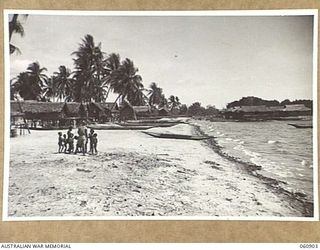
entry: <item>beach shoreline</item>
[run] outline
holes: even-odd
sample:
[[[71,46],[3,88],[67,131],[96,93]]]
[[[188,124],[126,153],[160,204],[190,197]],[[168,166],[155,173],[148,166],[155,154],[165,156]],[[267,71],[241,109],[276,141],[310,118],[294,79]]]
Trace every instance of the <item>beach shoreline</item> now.
[[[262,183],[269,187],[272,192],[275,192],[285,197],[295,204],[296,207],[299,207],[299,210],[302,211],[303,216],[308,217],[313,217],[314,211],[314,203],[309,201],[304,197],[306,197],[303,193],[297,192],[292,192],[286,189],[280,184],[286,184],[285,182],[269,177],[263,175],[257,172],[263,168],[258,165],[251,163],[243,161],[241,159],[232,156],[224,152],[221,147],[218,143],[214,138],[209,138],[206,142],[210,148],[211,147],[214,152],[234,163],[238,164],[244,168],[247,172],[249,174],[256,177]],[[195,125],[194,122],[190,122],[196,129],[199,135],[206,135],[199,125]]]
[[[86,156],[62,154],[56,153],[56,131],[34,131],[29,135],[11,139],[11,149],[9,173],[9,194],[8,213],[9,217],[94,216],[210,216],[214,217],[229,216],[256,216],[257,218],[265,216],[277,218],[284,217],[312,217],[311,213],[297,200],[262,181],[240,163],[227,158],[217,150],[213,141],[191,141],[154,138],[139,131],[124,130],[118,131],[107,130],[98,132],[98,156],[86,155]],[[193,129],[193,125],[184,124],[188,133],[199,133]],[[39,140],[36,144],[29,146],[32,139]],[[185,129],[181,125],[179,131]]]

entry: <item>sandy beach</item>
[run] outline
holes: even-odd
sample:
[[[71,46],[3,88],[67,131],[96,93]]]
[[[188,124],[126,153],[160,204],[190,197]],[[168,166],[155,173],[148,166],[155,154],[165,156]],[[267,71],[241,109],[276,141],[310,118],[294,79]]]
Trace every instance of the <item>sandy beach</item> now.
[[[248,173],[242,165],[218,154],[204,141],[165,139],[155,138],[145,134],[138,130],[98,130],[98,155],[80,155],[58,154],[57,131],[31,131],[31,135],[20,136],[15,138],[11,138],[10,146],[9,190],[8,217],[61,216],[219,216],[257,216],[292,217],[305,216],[304,207],[291,199],[286,195],[275,191],[258,178]],[[192,125],[185,124],[172,127],[173,131],[190,134],[196,133]]]

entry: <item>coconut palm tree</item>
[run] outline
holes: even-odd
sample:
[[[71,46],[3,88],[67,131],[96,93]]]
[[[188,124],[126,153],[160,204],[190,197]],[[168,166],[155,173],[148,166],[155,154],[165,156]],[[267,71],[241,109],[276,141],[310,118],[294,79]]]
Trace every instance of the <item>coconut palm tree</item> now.
[[[168,100],[168,104],[171,106],[170,109],[171,110],[173,110],[173,108],[178,107],[179,107],[181,103],[180,102],[179,98],[177,96],[171,95]]]
[[[101,43],[95,46],[94,39],[91,35],[86,35],[82,41],[77,51],[73,52],[72,55],[75,55],[74,61],[75,67],[74,77],[75,81],[74,86],[74,97],[75,101],[82,102],[82,101],[89,102],[95,99],[96,91],[97,90],[96,85],[105,78],[103,78],[105,71],[103,56],[104,54],[101,50]]]
[[[118,96],[114,103],[114,106],[121,96],[122,99],[127,98],[127,100],[131,103],[135,102],[137,98],[137,96],[140,96],[143,89],[142,78],[141,76],[137,74],[138,70],[139,69],[134,66],[134,62],[127,58],[122,63],[119,67],[118,70],[114,71],[110,80],[111,86],[114,92],[118,94]]]
[[[25,100],[40,100],[42,95],[42,90],[41,86],[37,84],[33,81],[32,80],[29,73],[27,72],[21,72],[13,81],[12,89],[17,93]]]
[[[107,59],[105,59],[105,74],[103,80],[103,81],[108,89],[107,93],[106,94],[106,99],[107,99],[109,94],[112,89],[112,80],[116,71],[118,70],[121,64],[120,57],[120,55],[115,53],[113,53],[109,55]]]
[[[19,14],[14,14],[12,17],[11,21],[9,23],[9,41],[11,41],[12,36],[14,33],[18,34],[23,37],[25,33],[24,34],[24,29],[21,23],[18,19]],[[10,54],[14,54],[12,53],[17,52],[21,53],[19,49],[14,45],[10,43]],[[26,17],[28,15],[22,15]]]
[[[159,105],[161,101],[163,95],[162,90],[162,88],[158,87],[156,83],[154,82],[152,82],[150,86],[150,89],[148,94],[149,96],[149,104],[152,105]]]
[[[41,67],[39,63],[40,62],[34,62],[29,65],[27,69],[27,73],[29,74],[30,80],[31,80],[33,84],[39,86],[41,89],[47,84],[48,80],[48,76],[43,72],[47,71],[47,68],[43,67],[42,69]]]
[[[62,65],[57,69],[59,70],[58,72],[54,72],[54,75],[52,79],[54,82],[55,87],[56,85],[56,91],[57,97],[61,100],[65,99],[70,101],[71,99],[72,101],[74,83],[74,79],[71,77],[71,73],[70,69],[66,68],[66,66]]]
[[[168,101],[164,94],[162,94],[160,100],[159,107],[166,107],[168,105]]]
[[[50,77],[52,78],[48,78],[47,84],[43,87],[42,91],[43,91],[42,99],[45,101],[50,101],[51,97],[53,102],[57,101],[56,100],[55,98],[56,98],[58,94],[57,83],[56,79],[55,81],[55,76]]]

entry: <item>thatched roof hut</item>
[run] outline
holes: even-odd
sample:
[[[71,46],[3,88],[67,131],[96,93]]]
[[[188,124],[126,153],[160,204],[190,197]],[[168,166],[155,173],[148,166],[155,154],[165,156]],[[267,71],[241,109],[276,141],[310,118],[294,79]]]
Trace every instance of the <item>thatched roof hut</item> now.
[[[66,102],[64,107],[63,109],[67,117],[87,117],[87,113],[88,111],[87,107],[81,103],[73,102]]]
[[[163,116],[167,116],[169,113],[170,112],[168,108],[164,106],[162,107],[157,109],[158,111],[158,115]]]
[[[21,107],[20,111],[19,103],[12,100],[11,105],[11,115],[14,115],[17,111],[24,114],[26,119],[30,119],[30,120],[34,119],[49,120],[55,120],[63,118],[65,115],[63,111],[64,103],[58,102],[60,103],[44,102],[30,101],[26,101],[20,102]]]
[[[111,118],[114,113],[119,113],[118,106],[119,105],[115,105],[112,103],[99,103],[93,102],[89,104],[88,105],[88,111],[89,117],[100,121],[105,121]]]
[[[11,117],[23,117],[25,115],[22,109],[22,107],[21,102],[19,105],[19,102],[15,101],[11,101],[10,110]]]
[[[119,107],[117,103],[114,104],[113,102],[107,102],[105,103],[99,103],[101,107],[102,107],[107,110],[111,111],[113,113],[118,113],[119,111]]]
[[[149,106],[133,106],[129,103],[128,102],[124,103],[120,110],[120,118],[123,120],[133,119],[137,119],[143,117],[149,117],[151,114],[151,107]]]

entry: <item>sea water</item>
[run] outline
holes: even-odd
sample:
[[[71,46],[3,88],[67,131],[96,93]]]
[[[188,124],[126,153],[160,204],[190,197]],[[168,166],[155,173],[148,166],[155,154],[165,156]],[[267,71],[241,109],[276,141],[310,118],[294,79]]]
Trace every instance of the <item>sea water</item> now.
[[[219,122],[197,121],[197,125],[200,125],[202,131],[210,135],[215,136],[218,144],[222,147],[222,151],[244,162],[249,162],[262,167],[259,174],[285,182],[285,187],[288,191],[303,193],[307,195],[307,199],[313,201],[313,171],[314,165],[313,160],[312,129],[299,129],[291,126],[285,121],[246,122]]]

